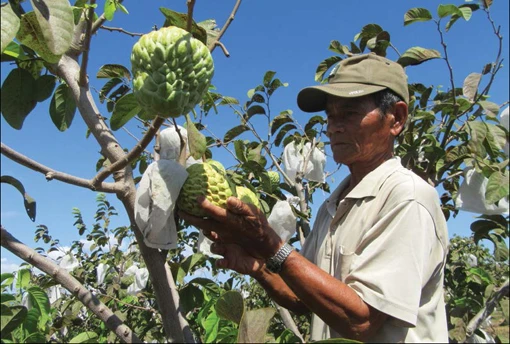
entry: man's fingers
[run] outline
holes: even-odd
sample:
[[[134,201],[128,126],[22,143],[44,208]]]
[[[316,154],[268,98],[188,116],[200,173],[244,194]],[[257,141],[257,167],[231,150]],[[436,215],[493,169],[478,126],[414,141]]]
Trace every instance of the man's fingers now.
[[[226,210],[215,205],[208,201],[205,197],[201,196],[197,198],[197,202],[208,215],[212,218],[216,220],[221,221],[225,219],[226,217],[227,212]]]
[[[227,200],[227,209],[233,213],[240,215],[253,215],[254,213],[247,203],[245,203],[235,197],[229,197]]]
[[[180,217],[190,224],[196,227],[206,231],[209,232],[214,232],[218,226],[217,222],[210,219],[205,219],[191,215],[185,212],[181,211],[178,212],[179,217]]]

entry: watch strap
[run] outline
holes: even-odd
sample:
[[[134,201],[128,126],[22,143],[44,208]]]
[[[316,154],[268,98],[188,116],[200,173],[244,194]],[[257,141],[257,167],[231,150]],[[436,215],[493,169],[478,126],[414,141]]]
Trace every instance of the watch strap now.
[[[274,273],[278,273],[281,271],[283,263],[284,263],[287,258],[294,249],[295,248],[287,243],[285,243],[277,252],[274,256],[266,260],[266,265],[269,270],[270,271]]]

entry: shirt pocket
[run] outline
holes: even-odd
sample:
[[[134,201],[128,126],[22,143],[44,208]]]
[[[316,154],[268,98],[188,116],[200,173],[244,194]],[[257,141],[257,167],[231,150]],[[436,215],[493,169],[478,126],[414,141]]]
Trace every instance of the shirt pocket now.
[[[335,260],[337,265],[335,269],[334,268],[335,273],[335,277],[342,281],[344,281],[351,271],[352,264],[356,256],[355,251],[348,249],[342,245],[338,245]]]

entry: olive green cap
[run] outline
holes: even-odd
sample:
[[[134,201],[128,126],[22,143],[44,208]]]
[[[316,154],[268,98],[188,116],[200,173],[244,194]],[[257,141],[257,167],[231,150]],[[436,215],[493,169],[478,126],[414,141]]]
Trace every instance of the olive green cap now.
[[[375,54],[374,52],[368,54],[358,55],[344,59],[335,66],[329,75],[327,84],[307,87],[301,90],[298,95],[297,100],[298,105],[301,110],[307,112],[319,112],[325,110],[326,105],[327,95],[349,98],[359,97],[371,94],[387,88],[391,90],[400,97],[408,104],[409,100],[407,77],[403,68],[400,64]]]

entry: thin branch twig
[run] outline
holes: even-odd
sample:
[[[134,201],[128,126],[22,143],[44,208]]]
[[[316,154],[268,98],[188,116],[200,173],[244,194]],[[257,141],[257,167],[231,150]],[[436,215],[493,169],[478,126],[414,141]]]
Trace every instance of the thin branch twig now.
[[[121,191],[121,188],[115,183],[101,183],[96,186],[92,185],[92,181],[57,171],[39,163],[31,159],[12,149],[3,143],[1,143],[1,154],[18,163],[30,169],[41,173],[45,175],[48,181],[54,179],[70,184],[98,191],[109,193],[116,193]]]
[[[142,36],[145,34],[141,33],[135,33],[127,31],[121,28],[111,27],[103,25],[102,25],[98,28],[112,32],[118,32],[126,34],[132,37]]]
[[[94,8],[95,0],[90,0],[90,7],[88,12],[87,25],[85,37],[84,49],[82,57],[82,61],[80,71],[79,81],[79,85],[83,87],[88,84],[87,69],[89,56],[91,37],[92,28],[92,24],[94,12]]]
[[[235,4],[231,13],[225,24],[214,41],[211,42],[208,47],[211,53],[213,51],[217,45],[216,46],[216,42],[219,42],[222,37],[234,19],[238,9],[241,3],[241,0],[237,0],[236,4]]]
[[[125,167],[138,157],[140,153],[144,151],[147,146],[152,140],[157,131],[161,125],[164,121],[164,118],[160,117],[156,117],[144,136],[135,146],[130,152],[125,155],[122,159],[118,160],[107,168],[102,170],[92,179],[92,183],[94,186],[104,181],[108,176],[117,171]]]
[[[222,42],[218,41],[217,42],[216,40],[215,45],[220,46],[223,52],[226,57],[230,57],[230,53],[229,52],[226,48]]]
[[[16,239],[6,230],[0,226],[1,236],[1,246],[5,248],[20,258],[34,266],[49,275],[66,289],[74,295],[112,331],[118,336],[121,341],[129,343],[134,342],[142,342],[132,330],[127,326],[105,305],[100,301],[76,279],[65,270]]]

